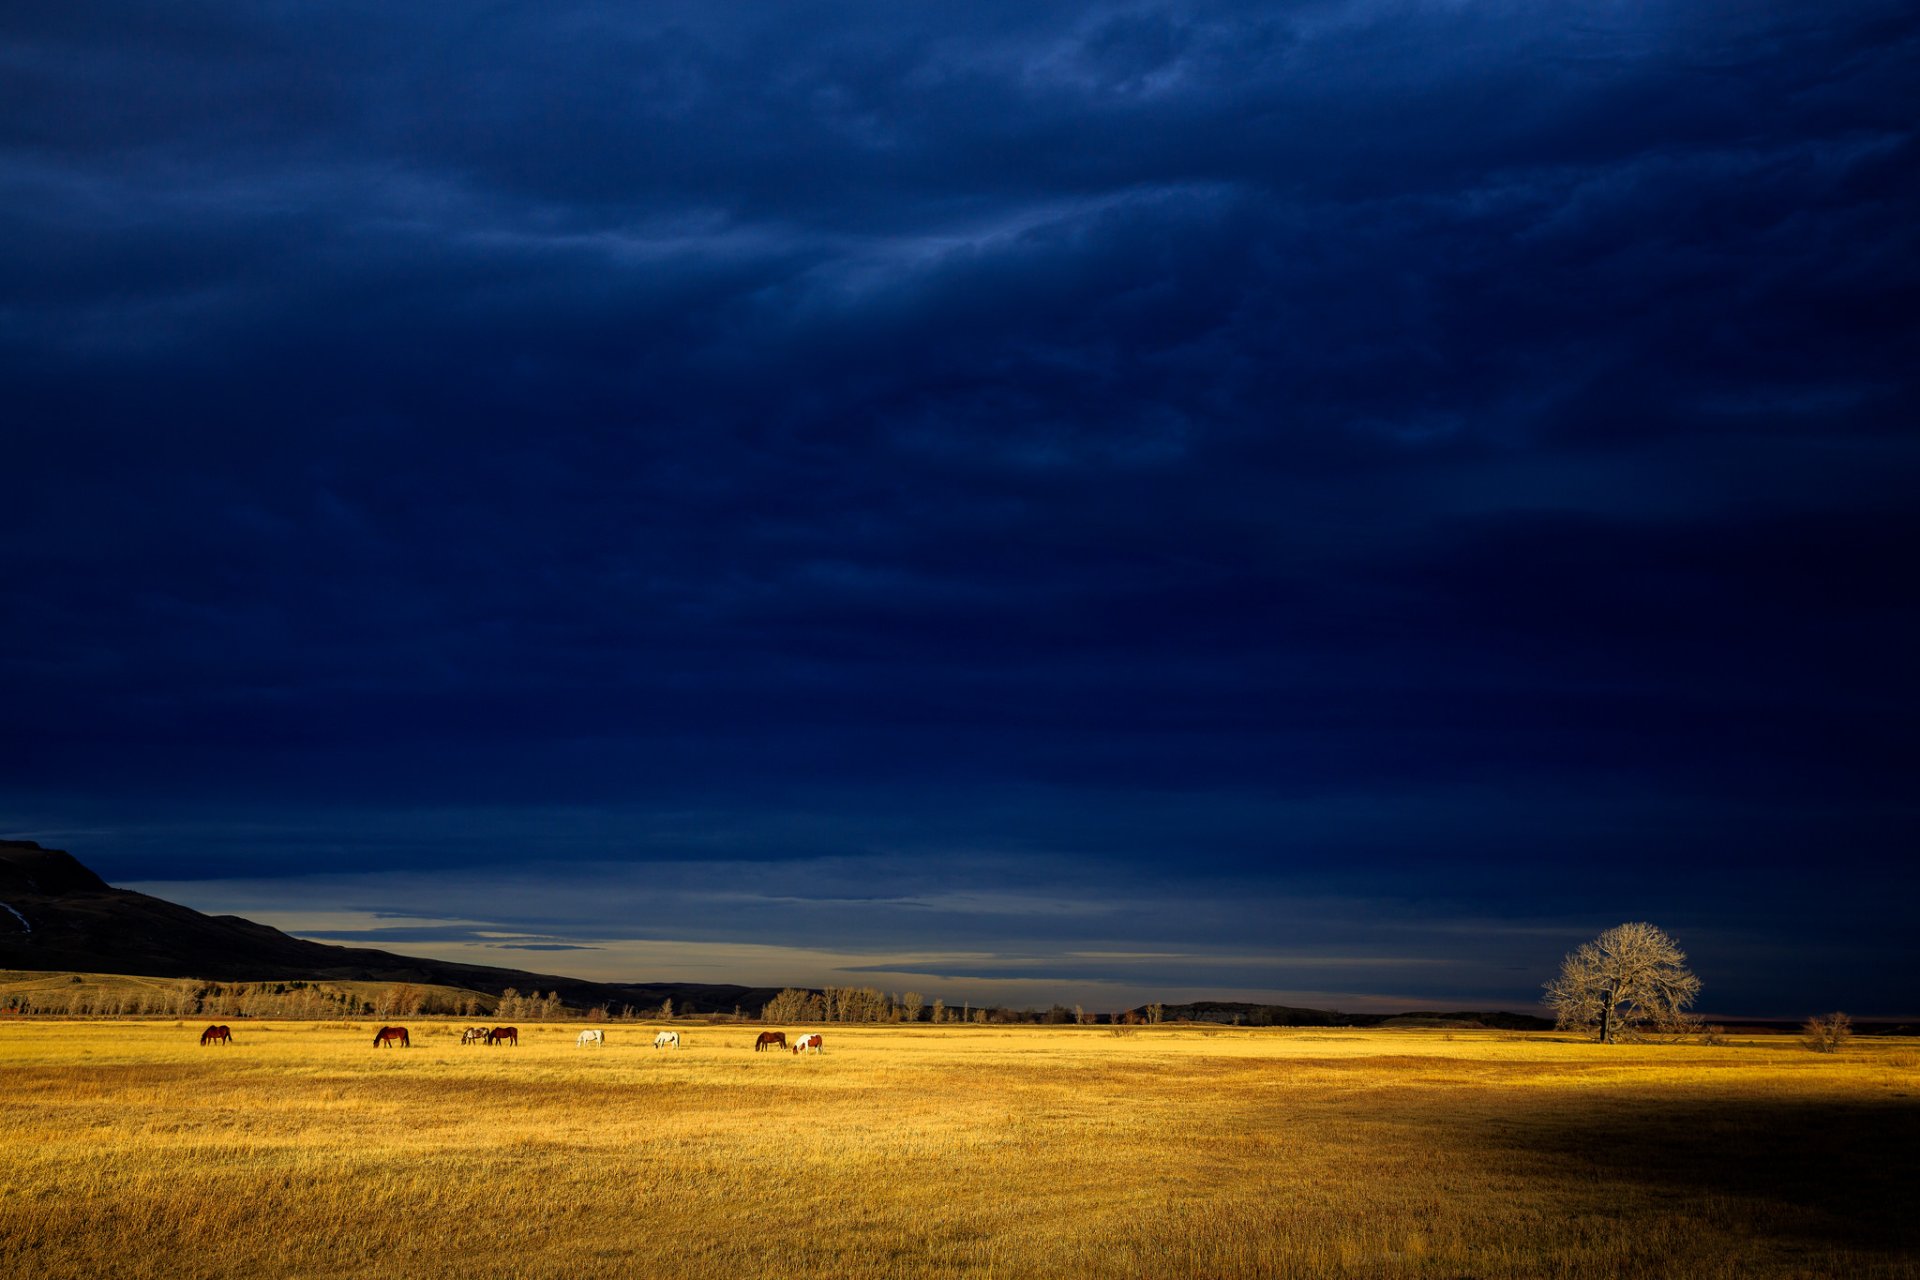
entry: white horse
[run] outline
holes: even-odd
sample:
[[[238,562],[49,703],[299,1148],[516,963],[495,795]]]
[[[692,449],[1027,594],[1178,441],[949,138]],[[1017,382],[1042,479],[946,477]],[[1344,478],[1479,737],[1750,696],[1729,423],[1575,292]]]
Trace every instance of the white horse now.
[[[677,1049],[681,1047],[679,1036],[677,1032],[663,1030],[658,1033],[653,1043],[655,1049],[670,1047]]]
[[[584,1047],[590,1044],[600,1046],[605,1046],[604,1031],[599,1029],[587,1029],[579,1033],[576,1042],[577,1047]]]
[[[823,1052],[823,1043],[822,1036],[818,1033],[810,1033],[798,1038],[792,1046],[792,1050],[796,1055],[804,1051]]]

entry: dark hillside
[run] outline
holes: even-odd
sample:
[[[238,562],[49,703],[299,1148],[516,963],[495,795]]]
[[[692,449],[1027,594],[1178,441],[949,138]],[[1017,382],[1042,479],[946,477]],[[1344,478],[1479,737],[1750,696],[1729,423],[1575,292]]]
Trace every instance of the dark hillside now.
[[[776,989],[704,984],[606,984],[548,974],[441,961],[303,940],[237,916],[210,916],[164,900],[110,886],[69,854],[26,841],[0,842],[0,969],[58,970],[231,981],[286,980],[416,983],[498,993],[505,988],[559,992],[567,1004],[651,1007],[670,997],[683,1012],[731,1012],[737,1005],[753,1013],[776,994]]]

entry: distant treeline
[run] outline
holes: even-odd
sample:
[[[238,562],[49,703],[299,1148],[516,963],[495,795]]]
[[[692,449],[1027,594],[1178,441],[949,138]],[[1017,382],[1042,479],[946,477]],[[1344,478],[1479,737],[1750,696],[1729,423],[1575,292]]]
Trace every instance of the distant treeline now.
[[[556,992],[523,994],[510,986],[498,996],[408,983],[360,984],[360,989],[316,981],[210,982],[187,979],[90,979],[71,974],[59,985],[0,995],[0,1014],[17,1016],[142,1017],[246,1017],[291,1020],[326,1020],[347,1017],[478,1016],[535,1021],[586,1018],[601,1020],[672,1017],[672,1000],[659,1007],[569,1007]]]
[[[1373,1027],[1386,1025],[1409,1027],[1445,1025],[1458,1028],[1479,1027],[1502,1030],[1551,1030],[1552,1020],[1534,1015],[1499,1011],[1425,1011],[1390,1014],[1348,1012],[1286,1006],[1235,1002],[1202,1001],[1164,1005],[1164,1018],[1169,1021],[1184,1021],[1266,1027]]]
[[[1379,1025],[1473,1027],[1507,1030],[1542,1030],[1552,1028],[1552,1021],[1531,1015],[1502,1012],[1425,1012],[1402,1014],[1359,1014],[1277,1005],[1206,1001],[1177,1004],[1156,1003],[1105,1012],[1058,1004],[1045,1009],[1018,1009],[1002,1006],[949,1005],[939,998],[928,1000],[915,991],[895,996],[870,988],[828,988],[818,990],[787,988],[760,1010],[765,1022],[908,1023],[1030,1025],[1153,1025],[1176,1022],[1195,1022],[1248,1027],[1370,1027]]]
[[[405,983],[359,985],[359,989],[315,981],[213,982],[190,980],[91,979],[72,974],[59,984],[0,996],[0,1014],[23,1016],[108,1017],[205,1017],[323,1020],[351,1017],[483,1016],[510,1021],[669,1019],[677,1015],[672,998],[656,1006],[602,1005],[584,1008],[567,1004],[557,992],[523,994],[510,986],[498,996]],[[949,1008],[942,999],[925,1000],[919,993],[887,994],[874,988],[828,988],[816,990],[786,988],[758,1013],[770,1022],[1052,1024],[1158,1021],[1157,1010],[1098,1014],[1058,1005],[1046,1010],[1019,1010],[962,1003]],[[733,1016],[744,1019],[753,1016],[737,1007]]]
[[[511,1021],[671,1019],[677,1015],[672,998],[657,1005],[568,1005],[557,992],[523,994],[510,986],[499,995],[409,983],[347,985],[303,980],[236,982],[67,976],[64,982],[50,975],[51,984],[0,995],[0,1014],[15,1016],[244,1017],[295,1020],[415,1016],[488,1017]],[[1504,1012],[1367,1014],[1234,1002],[1157,1003],[1109,1011],[1057,1004],[1041,1009],[947,1002],[910,991],[896,995],[868,987],[829,987],[821,989],[784,988],[756,1014],[768,1023],[888,1023],[1026,1025],[1152,1025],[1171,1021],[1254,1027],[1478,1026],[1506,1030],[1539,1030],[1553,1025],[1543,1018]],[[756,1013],[735,1007],[732,1017],[748,1021]]]
[[[913,991],[898,995],[883,993],[871,987],[847,988],[827,987],[819,990],[786,988],[760,1010],[761,1021],[792,1023],[825,1022],[853,1023],[1012,1024],[1082,1025],[1160,1022],[1166,1007],[1155,1004],[1139,1010],[1118,1010],[1107,1013],[1056,1004],[1047,1009],[1014,1009],[1003,1006],[973,1005],[970,1001],[951,1006],[940,998],[928,999]]]
[[[0,1001],[0,1012],[16,1015],[105,1016],[252,1016],[291,1019],[325,1019],[374,1013],[374,1004],[353,992],[322,984],[299,981],[250,983],[208,983],[185,979],[142,984],[90,983],[76,976],[68,978],[68,986],[10,994]]]

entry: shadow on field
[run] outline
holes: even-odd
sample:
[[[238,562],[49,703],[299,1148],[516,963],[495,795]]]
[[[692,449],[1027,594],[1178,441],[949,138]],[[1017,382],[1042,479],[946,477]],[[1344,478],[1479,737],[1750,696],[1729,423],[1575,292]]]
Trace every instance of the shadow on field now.
[[[1920,1163],[1920,1105],[1886,1103],[1644,1100],[1629,1108],[1597,1108],[1583,1115],[1535,1113],[1505,1116],[1491,1142],[1514,1151],[1517,1165],[1545,1161],[1541,1174],[1585,1176],[1674,1194],[1677,1199],[1724,1198],[1745,1202],[1756,1211],[1756,1229],[1773,1236],[1806,1236],[1825,1244],[1897,1252],[1920,1250]]]

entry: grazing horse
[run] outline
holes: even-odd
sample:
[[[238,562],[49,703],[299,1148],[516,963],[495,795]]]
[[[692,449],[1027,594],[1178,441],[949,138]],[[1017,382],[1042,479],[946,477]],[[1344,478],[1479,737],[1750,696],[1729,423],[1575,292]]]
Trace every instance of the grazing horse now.
[[[818,1033],[810,1033],[797,1038],[792,1047],[792,1052],[797,1055],[803,1051],[823,1052],[823,1045],[822,1036]]]
[[[658,1033],[653,1043],[655,1049],[667,1047],[680,1048],[680,1039],[677,1032],[663,1030]]]
[[[230,1044],[232,1040],[232,1035],[229,1027],[225,1025],[211,1025],[201,1034],[200,1043],[203,1047],[211,1043]]]
[[[755,1045],[755,1051],[759,1052],[771,1046],[785,1049],[788,1043],[783,1032],[773,1031],[763,1031],[759,1036]]]
[[[518,1032],[517,1027],[492,1027],[488,1044],[498,1044],[504,1042],[513,1043],[516,1047],[518,1043]]]
[[[410,1038],[406,1028],[397,1026],[383,1026],[377,1033],[374,1039],[374,1047],[390,1047],[395,1041],[402,1047],[410,1047]]]
[[[486,1027],[470,1027],[462,1031],[461,1042],[462,1046],[474,1043],[490,1043],[492,1032]]]
[[[599,1029],[588,1029],[580,1032],[576,1042],[577,1047],[584,1047],[590,1044],[604,1047],[604,1031]]]

